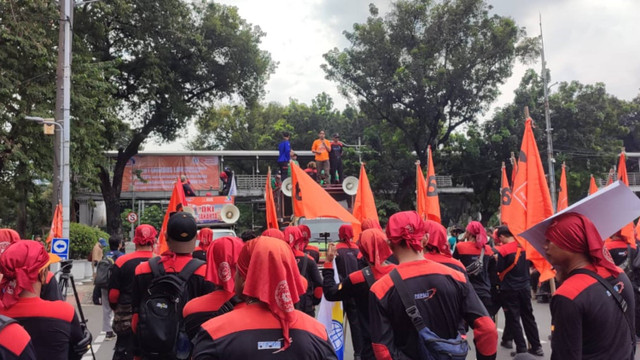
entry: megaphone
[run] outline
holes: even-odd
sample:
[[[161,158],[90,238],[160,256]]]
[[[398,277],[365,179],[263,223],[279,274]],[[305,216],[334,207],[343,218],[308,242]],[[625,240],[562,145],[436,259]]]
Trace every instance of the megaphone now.
[[[348,195],[356,195],[359,181],[356,177],[352,176],[348,176],[343,180],[342,187],[343,191]]]
[[[292,183],[292,179],[293,178],[289,177],[282,182],[281,186],[281,190],[285,196],[291,197],[292,193],[292,187],[293,189]]]
[[[239,210],[235,205],[231,204],[226,204],[222,207],[221,211],[220,216],[223,222],[228,224],[232,224],[237,222],[239,218],[240,214]]]

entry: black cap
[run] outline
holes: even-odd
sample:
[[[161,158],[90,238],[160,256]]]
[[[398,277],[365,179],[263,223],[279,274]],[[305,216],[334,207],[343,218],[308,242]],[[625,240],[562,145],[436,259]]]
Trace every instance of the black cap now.
[[[167,225],[167,234],[170,239],[180,242],[187,242],[192,240],[196,237],[197,233],[197,225],[194,217],[190,214],[186,212],[178,212],[170,216]]]

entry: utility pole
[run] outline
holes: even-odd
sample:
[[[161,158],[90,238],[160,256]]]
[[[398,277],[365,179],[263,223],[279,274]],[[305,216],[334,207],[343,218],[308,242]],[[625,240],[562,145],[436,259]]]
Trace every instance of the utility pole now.
[[[60,136],[56,135],[55,142],[58,147],[62,142],[63,154],[61,159],[55,158],[54,165],[54,169],[58,169],[62,162],[62,176],[54,177],[54,184],[58,181],[62,181],[62,186],[54,186],[55,189],[61,189],[61,194],[56,190],[54,190],[54,203],[58,203],[58,199],[62,198],[63,214],[63,237],[68,238],[69,234],[70,206],[70,161],[69,153],[70,139],[70,89],[71,67],[71,56],[72,34],[71,23],[73,14],[74,0],[59,0],[60,6],[58,59],[56,75],[56,97],[55,118],[56,122],[61,123],[62,129],[62,133]]]
[[[555,212],[557,205],[557,200],[554,165],[555,161],[553,155],[552,130],[550,119],[548,95],[548,84],[546,64],[544,52],[544,43],[543,39],[541,15],[540,16],[540,28],[541,50],[542,70],[542,74],[544,93],[544,112],[546,125],[547,143],[548,170],[549,178],[549,185],[553,209]]]

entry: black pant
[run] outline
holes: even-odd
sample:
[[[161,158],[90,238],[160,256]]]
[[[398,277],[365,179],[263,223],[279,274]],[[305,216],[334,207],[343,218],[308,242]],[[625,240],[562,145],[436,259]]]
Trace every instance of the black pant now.
[[[358,309],[355,303],[354,299],[351,299],[343,301],[343,306],[344,306],[349,324],[349,328],[351,331],[351,337],[355,356],[360,356],[363,346],[364,341],[362,336],[361,323],[359,317]]]
[[[280,170],[281,176],[281,180],[283,181],[288,177],[289,163],[290,162],[278,162],[278,165]]]
[[[541,346],[539,336],[537,325],[534,317],[531,302],[531,290],[528,288],[517,290],[501,290],[500,295],[501,301],[505,314],[505,332],[511,335],[516,345],[516,352],[526,352],[528,348],[527,343],[523,335],[522,329],[524,326],[524,331],[532,349],[536,349]],[[520,321],[522,319],[522,326],[521,328]],[[503,337],[503,340],[508,340]]]
[[[116,342],[113,356],[113,360],[133,360],[134,336],[132,332],[128,334],[118,334]]]
[[[330,159],[330,167],[331,183],[336,184],[342,183],[343,179],[343,169],[341,157],[337,159]]]

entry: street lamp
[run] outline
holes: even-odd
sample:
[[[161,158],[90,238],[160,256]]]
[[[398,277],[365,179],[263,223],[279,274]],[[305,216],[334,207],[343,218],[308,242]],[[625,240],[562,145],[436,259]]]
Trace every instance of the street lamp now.
[[[64,167],[69,167],[69,158],[64,156],[65,148],[68,149],[69,143],[65,136],[65,141],[60,143],[60,162],[58,177],[61,187],[63,211],[63,229],[69,229],[69,223],[70,185],[69,176],[64,177]],[[64,133],[64,127],[61,123],[57,122],[52,118],[45,118],[33,116],[25,116],[26,121],[27,120],[36,122],[40,124],[53,125],[59,127],[61,133]],[[63,236],[68,237],[68,232],[66,235],[63,230]]]

